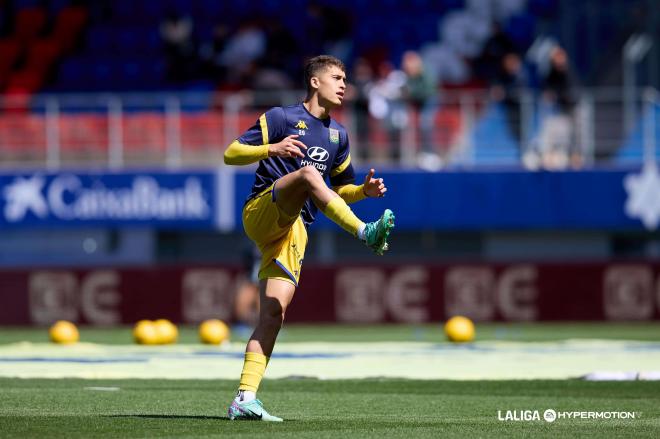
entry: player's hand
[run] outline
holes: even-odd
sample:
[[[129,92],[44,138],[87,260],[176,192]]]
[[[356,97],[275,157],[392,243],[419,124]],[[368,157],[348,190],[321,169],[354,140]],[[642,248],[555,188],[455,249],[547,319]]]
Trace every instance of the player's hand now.
[[[382,178],[373,178],[375,170],[371,168],[364,181],[363,192],[369,197],[383,197],[387,189],[385,186]]]
[[[306,145],[297,139],[298,135],[291,135],[277,143],[269,145],[269,157],[283,157],[287,158],[296,157],[304,157],[305,155],[300,149],[307,149]]]

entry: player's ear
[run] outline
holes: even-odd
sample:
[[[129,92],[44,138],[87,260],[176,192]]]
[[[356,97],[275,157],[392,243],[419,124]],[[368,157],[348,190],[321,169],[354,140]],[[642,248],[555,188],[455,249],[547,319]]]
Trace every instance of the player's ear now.
[[[317,89],[319,88],[320,84],[319,78],[315,76],[314,76],[310,78],[310,83],[312,87],[312,88]]]

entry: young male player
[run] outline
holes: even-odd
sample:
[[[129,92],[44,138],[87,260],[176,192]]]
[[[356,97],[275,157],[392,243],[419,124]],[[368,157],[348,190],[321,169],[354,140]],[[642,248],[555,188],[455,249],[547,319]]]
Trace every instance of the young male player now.
[[[329,218],[351,234],[364,241],[367,246],[380,255],[388,248],[387,239],[394,224],[394,214],[387,208],[378,221],[366,224],[356,217],[347,204],[369,197],[382,197],[387,190],[382,179],[373,179],[375,171],[371,169],[361,186],[354,185],[354,176],[346,130],[330,117],[330,111],[342,104],[346,87],[345,67],[341,61],[331,56],[318,56],[309,60],[305,66],[306,100],[302,103],[287,107],[275,107],[262,114],[256,124],[230,145],[224,155],[225,164],[244,165],[259,161],[254,185],[243,210],[243,222],[246,233],[258,246],[262,256],[259,273],[260,285],[260,307],[259,322],[247,345],[238,393],[228,409],[228,418],[270,421],[283,421],[269,414],[255,395],[264,373],[287,308],[292,299],[299,280],[307,239],[306,228],[314,221],[318,208]],[[332,190],[325,183],[326,176],[330,179]]]

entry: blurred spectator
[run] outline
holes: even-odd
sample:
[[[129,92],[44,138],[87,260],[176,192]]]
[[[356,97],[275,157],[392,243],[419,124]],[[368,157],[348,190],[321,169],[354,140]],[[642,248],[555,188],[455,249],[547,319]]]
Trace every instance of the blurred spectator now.
[[[566,51],[557,45],[550,53],[550,68],[543,82],[542,95],[544,104],[547,108],[546,115],[543,120],[539,141],[539,147],[543,166],[547,169],[562,169],[567,167],[570,160],[578,167],[581,163],[581,155],[577,149],[571,146],[575,144],[574,134],[575,81],[570,71]]]
[[[351,37],[352,33],[352,27],[351,16],[346,10],[342,10],[329,6],[323,5],[316,1],[312,1],[308,3],[306,10],[307,14],[304,20],[306,27],[306,55],[314,56],[320,53],[324,53],[345,60],[350,58],[353,44]]]
[[[510,38],[504,31],[499,23],[493,21],[492,26],[492,34],[486,42],[483,48],[476,65],[477,74],[484,78],[493,78],[497,76],[500,68],[501,62],[506,54],[515,52],[515,47],[513,42]]]
[[[266,26],[266,50],[259,62],[259,66],[280,70],[290,78],[298,76],[300,72],[301,60],[301,55],[298,43],[290,31],[278,20],[268,20]]]
[[[212,37],[211,41],[205,42],[200,49],[200,57],[203,62],[205,76],[219,82],[223,81],[226,76],[226,69],[221,60],[221,55],[226,47],[230,32],[230,28],[226,24],[220,23],[214,26],[212,33]]]
[[[522,136],[521,130],[522,126],[521,113],[521,102],[522,92],[528,87],[527,78],[520,57],[515,53],[508,53],[502,58],[498,74],[491,92],[493,99],[502,103],[504,107],[508,126],[511,134],[522,148]]]
[[[393,65],[389,61],[384,61],[379,64],[377,72],[378,74],[373,86],[369,91],[369,112],[371,116],[383,122],[388,133],[389,141],[389,153],[391,158],[398,161],[401,156],[401,133],[408,123],[408,118],[406,109],[403,100],[403,89],[407,80],[406,75],[403,71],[394,69]]]
[[[244,329],[248,337],[258,320],[259,310],[259,286],[258,273],[260,265],[261,256],[256,246],[251,242],[244,244],[243,253],[244,271],[241,279],[237,283],[238,286],[234,303],[234,314],[240,330]]]
[[[429,171],[437,171],[441,166],[441,160],[435,151],[433,141],[434,121],[438,104],[438,95],[435,82],[425,71],[421,56],[416,51],[406,51],[402,59],[402,69],[406,76],[406,80],[403,90],[403,95],[407,102],[417,114],[413,121],[414,131],[420,135],[420,152],[418,156],[418,166]]]
[[[266,35],[266,49],[263,55],[255,62],[251,88],[259,90],[275,90],[290,89],[294,87],[294,83],[290,78],[294,75],[298,76],[301,64],[299,50],[297,42],[291,33],[277,20],[269,20],[265,29]]]
[[[366,59],[362,58],[357,58],[354,64],[352,77],[347,92],[347,97],[352,103],[354,130],[357,142],[352,144],[351,149],[358,159],[367,159],[369,155],[370,141],[369,114],[369,93],[374,84],[374,73],[372,67]]]
[[[256,21],[252,20],[241,24],[238,30],[228,40],[224,49],[220,56],[220,62],[222,66],[226,68],[229,76],[229,80],[233,82],[242,78],[253,70],[255,62],[265,54],[267,42],[264,30],[260,27]]]
[[[175,12],[169,12],[160,25],[160,34],[164,44],[167,60],[167,78],[178,83],[189,79],[193,79],[197,65],[195,45],[192,37],[194,24],[192,19],[188,16],[184,17]]]

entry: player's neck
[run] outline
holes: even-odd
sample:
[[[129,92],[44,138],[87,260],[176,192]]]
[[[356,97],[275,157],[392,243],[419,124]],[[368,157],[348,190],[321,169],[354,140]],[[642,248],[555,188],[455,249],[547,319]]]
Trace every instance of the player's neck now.
[[[311,115],[319,119],[325,119],[330,117],[330,112],[332,108],[328,106],[323,105],[319,102],[318,95],[313,95],[307,98],[303,103],[303,105]]]

